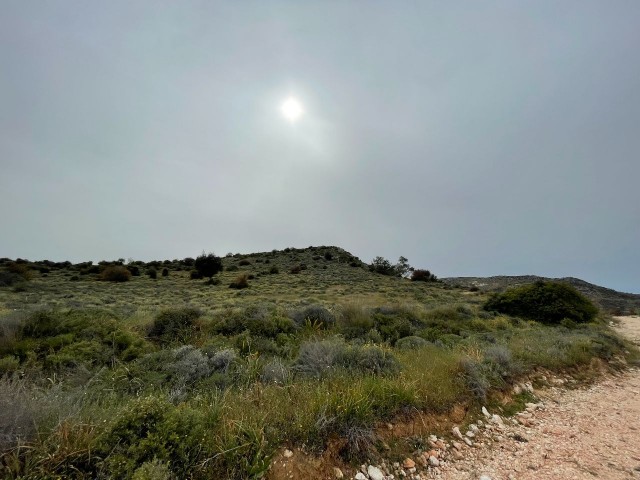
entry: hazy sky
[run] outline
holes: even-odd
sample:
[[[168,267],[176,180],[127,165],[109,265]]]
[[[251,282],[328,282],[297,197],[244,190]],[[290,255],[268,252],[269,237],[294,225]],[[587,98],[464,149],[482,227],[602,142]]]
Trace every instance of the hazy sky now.
[[[576,277],[621,290],[640,292],[640,1],[350,1],[105,1],[101,2],[4,0],[0,5],[0,256],[73,261],[126,258],[147,260],[196,256],[204,250],[221,254],[320,245],[339,245],[368,262],[378,254],[395,261],[402,254],[416,267],[429,268],[439,276],[521,274]],[[305,113],[295,124],[284,119],[279,106],[291,95],[302,103]]]

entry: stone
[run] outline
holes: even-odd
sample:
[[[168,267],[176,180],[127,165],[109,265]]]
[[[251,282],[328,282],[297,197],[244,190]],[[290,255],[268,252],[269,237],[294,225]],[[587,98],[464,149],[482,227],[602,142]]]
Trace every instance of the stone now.
[[[383,472],[378,468],[372,465],[369,465],[367,471],[368,475],[371,480],[385,480],[385,476]]]
[[[498,425],[503,425],[503,421],[501,417],[499,415],[495,414],[491,416],[491,422]]]
[[[283,454],[285,458],[290,458],[294,455],[293,451],[289,450],[290,449],[285,449]]]
[[[491,417],[491,415],[486,408],[486,407],[483,406],[482,409],[482,414],[488,419],[492,418]]]
[[[462,450],[463,447],[461,443],[454,441],[452,443],[454,449],[458,450],[458,451]]]
[[[475,436],[475,432],[471,431],[473,430],[468,430],[465,435],[467,436],[465,437],[474,438]]]
[[[415,461],[412,459],[408,457],[403,461],[403,468],[407,468],[408,469],[414,467],[415,467]]]
[[[436,467],[440,465],[440,461],[434,456],[430,456],[429,459],[429,464],[432,466]]]
[[[478,480],[492,480],[490,476],[486,475],[481,475]]]
[[[333,470],[334,474],[334,478],[338,479],[342,479],[344,476],[344,475],[340,468],[336,467],[334,467]]]
[[[354,479],[357,480],[367,480],[367,478],[362,472],[358,472],[355,476]]]
[[[468,438],[464,437],[463,440],[468,446],[473,446],[473,442]]]
[[[452,431],[453,435],[460,439],[462,439],[464,438],[461,432],[460,431],[459,427],[456,426],[452,428]]]

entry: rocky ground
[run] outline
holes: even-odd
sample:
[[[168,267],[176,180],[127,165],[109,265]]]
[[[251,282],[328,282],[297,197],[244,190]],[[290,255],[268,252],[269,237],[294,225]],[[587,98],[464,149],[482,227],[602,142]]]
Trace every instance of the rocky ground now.
[[[448,438],[429,437],[429,447],[422,451],[417,451],[402,462],[383,462],[374,465],[364,464],[357,473],[343,471],[336,467],[332,471],[333,478],[353,478],[359,480],[374,480],[407,479],[417,480],[436,479],[448,480],[461,479],[487,480],[528,479],[640,479],[640,369],[634,367],[619,375],[609,375],[587,388],[568,390],[565,386],[570,378],[544,378],[552,386],[534,391],[530,383],[517,385],[515,390],[530,390],[539,400],[527,404],[525,410],[509,420],[483,408],[483,417],[462,431],[455,426]],[[617,317],[619,331],[640,345],[640,317]],[[287,463],[296,464],[294,453],[286,451],[283,460],[283,468]],[[304,478],[322,478],[311,475]]]

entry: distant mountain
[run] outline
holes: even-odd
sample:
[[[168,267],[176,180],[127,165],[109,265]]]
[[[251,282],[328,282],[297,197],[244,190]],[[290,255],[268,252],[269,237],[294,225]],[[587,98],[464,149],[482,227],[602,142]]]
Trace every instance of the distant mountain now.
[[[528,275],[526,276],[504,276],[482,277],[452,277],[440,279],[445,283],[456,286],[466,288],[476,287],[482,291],[501,291],[509,287],[531,283],[542,280],[551,280],[563,282],[573,285],[578,290],[588,297],[602,309],[610,313],[619,314],[635,313],[640,311],[640,294],[625,293],[593,284],[580,279],[571,277],[557,278],[550,278]]]

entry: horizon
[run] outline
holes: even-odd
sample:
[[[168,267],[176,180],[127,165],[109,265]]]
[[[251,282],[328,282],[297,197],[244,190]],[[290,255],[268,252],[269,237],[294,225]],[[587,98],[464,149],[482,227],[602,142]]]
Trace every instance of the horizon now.
[[[537,275],[551,278],[574,277],[623,292],[640,293],[640,98],[639,91],[640,2],[550,1],[511,3],[498,0],[452,4],[377,2],[364,9],[357,2],[172,2],[168,0],[90,4],[77,0],[58,4],[27,0],[5,4],[0,19],[0,127],[1,257],[81,262],[123,258],[150,259],[197,256],[203,249],[217,254],[281,250],[292,245],[336,245],[368,263],[378,255],[395,262],[402,255],[415,267],[429,269],[439,277]]]

